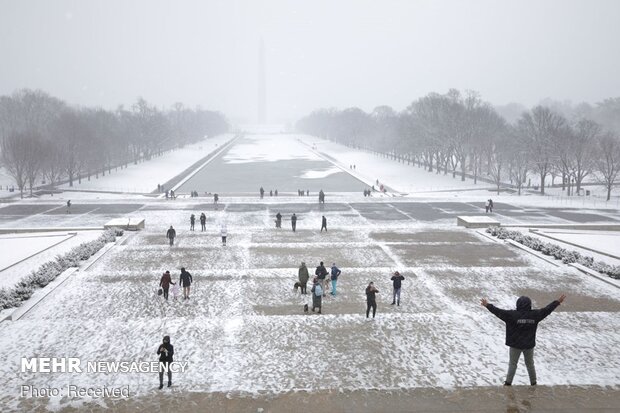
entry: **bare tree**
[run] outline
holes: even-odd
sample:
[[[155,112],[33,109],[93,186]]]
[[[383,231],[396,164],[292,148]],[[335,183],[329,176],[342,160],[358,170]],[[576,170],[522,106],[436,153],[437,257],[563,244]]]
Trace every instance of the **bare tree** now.
[[[499,196],[502,179],[506,173],[512,153],[510,146],[514,135],[510,130],[508,125],[504,125],[501,131],[499,131],[494,135],[491,143],[489,165],[489,173],[495,184]]]
[[[598,178],[605,186],[607,190],[607,196],[606,200],[610,201],[611,191],[617,180],[620,170],[620,141],[610,131],[597,139],[597,154],[595,163],[598,174]]]
[[[42,151],[45,155],[42,162],[42,173],[52,188],[55,186],[64,174],[64,169],[65,165],[64,154],[59,145],[51,141],[42,142]]]
[[[36,132],[14,132],[3,138],[1,148],[1,159],[3,165],[15,181],[20,191],[21,198],[23,198],[23,191],[27,183],[31,181],[31,193],[33,179],[36,178],[37,169],[35,165],[38,163],[37,156],[41,148],[37,148],[35,143],[36,137]]]
[[[570,165],[571,174],[575,180],[577,193],[578,195],[584,178],[591,173],[594,154],[597,139],[601,136],[601,128],[596,122],[586,119],[582,119],[575,125],[570,147],[571,160]]]
[[[551,169],[554,160],[553,147],[553,139],[562,131],[566,124],[565,118],[545,107],[537,106],[530,112],[524,113],[518,123],[519,130],[526,142],[530,157],[535,171],[540,177],[541,194],[545,194],[545,180]]]

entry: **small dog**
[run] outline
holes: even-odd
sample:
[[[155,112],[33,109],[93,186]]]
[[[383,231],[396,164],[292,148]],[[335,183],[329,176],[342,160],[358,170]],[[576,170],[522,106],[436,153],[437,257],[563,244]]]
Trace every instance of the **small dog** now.
[[[309,308],[308,304],[304,304],[304,313],[308,313],[309,309]]]
[[[301,283],[299,282],[295,282],[294,287],[294,291],[296,294],[299,290],[301,286]]]

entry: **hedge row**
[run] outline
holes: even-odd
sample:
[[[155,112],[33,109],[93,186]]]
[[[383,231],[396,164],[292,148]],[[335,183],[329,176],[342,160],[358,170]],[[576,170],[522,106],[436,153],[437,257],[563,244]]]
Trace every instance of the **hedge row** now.
[[[28,300],[32,295],[36,289],[44,287],[56,278],[67,269],[73,267],[77,267],[81,261],[85,261],[102,248],[106,243],[115,241],[116,237],[123,234],[123,230],[111,229],[106,231],[99,237],[93,241],[82,243],[65,254],[57,256],[54,260],[46,263],[22,279],[13,288],[4,288],[0,289],[0,309],[5,309],[20,306],[22,302]]]
[[[589,256],[585,256],[578,252],[573,250],[568,250],[557,245],[543,241],[535,237],[527,235],[515,230],[511,230],[501,227],[489,227],[486,232],[500,239],[511,239],[524,245],[534,250],[539,251],[548,256],[552,256],[556,259],[562,260],[564,264],[573,263],[578,263],[586,267],[604,274],[616,279],[620,279],[620,266],[614,266],[599,262],[595,262],[593,258]]]

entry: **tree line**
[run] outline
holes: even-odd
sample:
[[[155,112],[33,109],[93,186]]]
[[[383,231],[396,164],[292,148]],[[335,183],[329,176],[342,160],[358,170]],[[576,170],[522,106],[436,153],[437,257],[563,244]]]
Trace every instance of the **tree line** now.
[[[401,161],[416,164],[431,172],[458,175],[462,181],[469,177],[477,182],[481,177],[494,183],[499,191],[502,185],[512,186],[521,194],[522,187],[534,176],[543,195],[550,179],[554,185],[556,178],[561,178],[562,188],[570,194],[579,193],[586,178],[593,178],[606,186],[608,201],[620,171],[620,98],[608,99],[593,106],[588,104],[573,105],[539,105],[529,110],[524,108],[519,116],[509,122],[490,103],[483,101],[478,93],[472,91],[462,92],[452,89],[445,94],[431,93],[416,100],[400,113],[388,106],[378,106],[369,114],[356,107],[341,110],[320,108],[298,121],[296,127],[301,132],[331,140],[349,146],[388,154]]]
[[[228,131],[229,125],[225,117],[219,112],[188,108],[181,103],[176,103],[169,109],[160,109],[141,98],[128,108],[121,105],[115,110],[106,110],[101,108],[75,107],[40,90],[23,89],[7,96],[0,96],[0,163],[14,180],[23,198],[24,189],[29,188],[31,193],[38,183],[52,187],[67,181],[71,187],[74,182],[111,173],[113,169],[124,168],[130,163],[136,164],[167,151]]]

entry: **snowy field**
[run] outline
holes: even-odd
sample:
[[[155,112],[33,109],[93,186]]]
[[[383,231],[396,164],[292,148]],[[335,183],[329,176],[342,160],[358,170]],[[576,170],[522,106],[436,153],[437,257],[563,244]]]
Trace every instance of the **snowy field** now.
[[[148,193],[157,190],[157,184],[163,184],[173,178],[195,163],[232,139],[233,135],[229,134],[217,136],[189,145],[136,165],[129,164],[127,168],[112,173],[111,175],[101,176],[96,180],[93,175],[90,181],[83,179],[81,184],[74,182],[73,190],[91,190],[140,193]],[[67,190],[70,186],[66,184],[60,187]]]
[[[26,233],[0,235],[0,249],[3,253],[0,257],[0,288],[13,286],[32,271],[37,269],[41,265],[69,251],[82,243],[96,239],[103,231],[79,231],[70,233],[64,232]]]
[[[326,205],[319,205],[315,197],[280,196],[258,200],[258,194],[224,197],[218,206],[203,198],[170,201],[127,196],[100,200],[81,198],[68,215],[60,203],[50,203],[50,198],[15,203],[0,208],[0,227],[51,226],[97,226],[122,215],[146,219],[146,229],[127,236],[87,269],[76,273],[17,322],[3,322],[0,342],[0,405],[7,411],[93,406],[90,399],[47,398],[33,399],[19,398],[20,384],[36,386],[128,387],[133,401],[150,400],[163,393],[182,398],[195,393],[262,396],[304,391],[315,393],[380,390],[393,392],[427,388],[456,389],[499,386],[505,377],[508,356],[503,323],[478,304],[482,296],[501,307],[512,308],[518,295],[532,296],[535,306],[544,306],[565,292],[568,301],[539,326],[536,351],[538,382],[544,386],[616,386],[620,381],[620,290],[562,264],[557,267],[519,249],[456,226],[456,216],[481,214],[489,192],[480,189],[473,191],[442,192],[405,197],[365,197],[359,192],[328,192]],[[173,376],[173,389],[157,390],[157,375],[140,373],[20,373],[20,357],[78,357],[84,361],[154,361],[156,348],[165,334],[171,335],[176,360],[189,362],[187,372]],[[620,212],[613,208],[579,208],[556,206],[541,197],[504,195],[496,199],[494,216],[504,224],[545,223],[620,223]],[[300,261],[307,262],[311,274],[321,259],[328,266],[335,262],[342,271],[336,297],[325,296],[322,315],[302,313],[308,299],[292,291]],[[355,167],[373,181],[378,178],[399,191],[415,188],[401,185],[410,180],[422,189],[426,173],[437,179],[437,189],[461,182],[442,175],[436,176],[409,166],[407,176],[394,161],[368,160],[368,166],[358,162]],[[195,276],[191,300],[164,300],[155,293],[162,273],[169,269],[177,282],[182,265]],[[229,152],[240,167],[263,162],[275,151],[267,139],[264,148],[253,157],[254,149],[233,146]],[[366,320],[364,287],[373,280],[379,290],[377,319]],[[391,273],[397,269],[405,276],[401,306],[391,306]],[[317,145],[318,154],[300,145],[308,153],[278,151],[278,161],[293,161],[299,157],[323,156],[323,143]],[[207,231],[189,231],[189,214],[207,214]],[[164,231],[173,224],[179,234],[174,247],[168,246]],[[222,247],[218,231],[222,222],[228,223],[228,246]],[[514,384],[527,384],[527,375],[521,363]],[[345,165],[365,155],[357,151],[352,158],[337,156]],[[274,229],[274,217],[279,211],[283,216],[282,229]],[[297,233],[290,230],[291,213],[298,214]],[[322,215],[327,216],[329,232],[319,232]],[[109,400],[96,400],[94,404],[110,406]]]
[[[72,236],[66,233],[38,234],[22,234],[0,235],[0,248],[4,253],[0,258],[0,271],[2,271],[18,262],[39,252],[62,242],[70,238]]]

